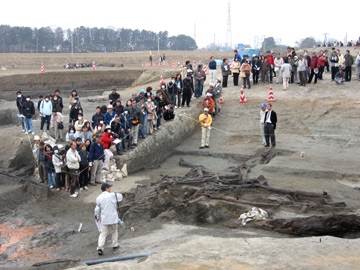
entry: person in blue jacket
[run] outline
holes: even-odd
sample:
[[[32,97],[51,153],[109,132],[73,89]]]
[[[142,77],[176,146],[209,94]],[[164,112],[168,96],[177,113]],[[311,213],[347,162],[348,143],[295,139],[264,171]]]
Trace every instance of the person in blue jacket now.
[[[104,158],[104,149],[102,144],[101,143],[101,136],[99,133],[97,136],[96,134],[95,142],[92,143],[90,147],[90,158],[92,163],[91,176],[89,185],[96,186],[96,183],[101,183],[102,177],[102,170]]]
[[[114,112],[113,107],[113,106],[109,104],[107,107],[108,111],[105,113],[104,120],[106,125],[110,125],[110,124],[114,119],[116,115],[116,112]]]

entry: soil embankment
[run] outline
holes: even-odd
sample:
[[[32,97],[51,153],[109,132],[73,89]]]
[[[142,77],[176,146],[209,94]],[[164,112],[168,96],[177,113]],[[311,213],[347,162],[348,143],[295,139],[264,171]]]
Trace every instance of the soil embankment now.
[[[56,89],[60,89],[63,94],[70,95],[71,90],[88,90],[82,92],[82,96],[98,95],[102,93],[104,89],[109,89],[113,86],[116,86],[121,89],[129,87],[143,72],[143,70],[98,70],[94,71],[72,70],[68,72],[51,72],[15,75],[0,77],[0,99],[10,100],[14,100],[16,90],[17,91],[22,91],[24,95],[30,94],[35,99],[39,94],[52,93]]]

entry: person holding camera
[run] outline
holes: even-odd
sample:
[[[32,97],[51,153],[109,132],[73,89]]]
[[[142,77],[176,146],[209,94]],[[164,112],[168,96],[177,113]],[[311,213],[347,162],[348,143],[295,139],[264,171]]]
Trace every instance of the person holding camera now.
[[[129,113],[131,117],[132,130],[133,138],[133,146],[137,146],[139,131],[139,127],[140,129],[143,118],[142,120],[143,115],[140,108],[137,105],[137,104],[136,100],[132,100],[131,103],[131,107],[128,108]]]

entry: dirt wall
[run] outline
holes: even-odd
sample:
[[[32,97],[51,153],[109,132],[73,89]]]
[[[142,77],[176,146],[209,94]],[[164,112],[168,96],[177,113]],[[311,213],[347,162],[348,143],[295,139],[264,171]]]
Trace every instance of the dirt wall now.
[[[98,94],[103,91],[97,92],[101,89],[110,89],[113,85],[119,88],[125,88],[130,86],[143,72],[143,70],[102,70],[90,71],[73,70],[66,72],[51,72],[28,74],[22,74],[0,77],[0,99],[13,100],[15,96],[15,92],[19,90],[29,94],[35,97],[37,95],[52,92],[56,89],[65,90],[69,93],[72,89],[83,90],[95,90],[94,95]]]

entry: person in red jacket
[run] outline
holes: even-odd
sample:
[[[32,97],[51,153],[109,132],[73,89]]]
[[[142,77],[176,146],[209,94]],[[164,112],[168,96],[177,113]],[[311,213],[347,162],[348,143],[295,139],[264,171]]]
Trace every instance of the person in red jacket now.
[[[103,134],[101,138],[101,144],[102,144],[104,149],[109,149],[111,145],[111,141],[112,143],[115,139],[111,137],[111,128],[110,126],[106,126],[106,127]]]
[[[274,70],[274,58],[271,54],[270,51],[267,51],[266,53],[266,57],[268,60],[269,65],[270,69],[270,83],[272,83],[273,74]]]
[[[315,74],[314,84],[318,83],[317,82],[319,69],[319,65],[320,65],[318,57],[315,52],[313,52],[309,67],[310,67],[311,71],[311,73],[309,77],[308,83],[311,83],[312,79],[314,76]]]
[[[211,93],[207,93],[207,95],[203,102],[202,106],[204,107],[202,108],[207,108],[210,110],[208,111],[213,117],[214,115],[214,110],[215,104]]]
[[[321,80],[323,79],[322,75],[325,69],[325,64],[326,66],[327,59],[326,54],[325,56],[322,50],[320,50],[319,57],[318,56],[319,62],[319,68],[318,79]]]

